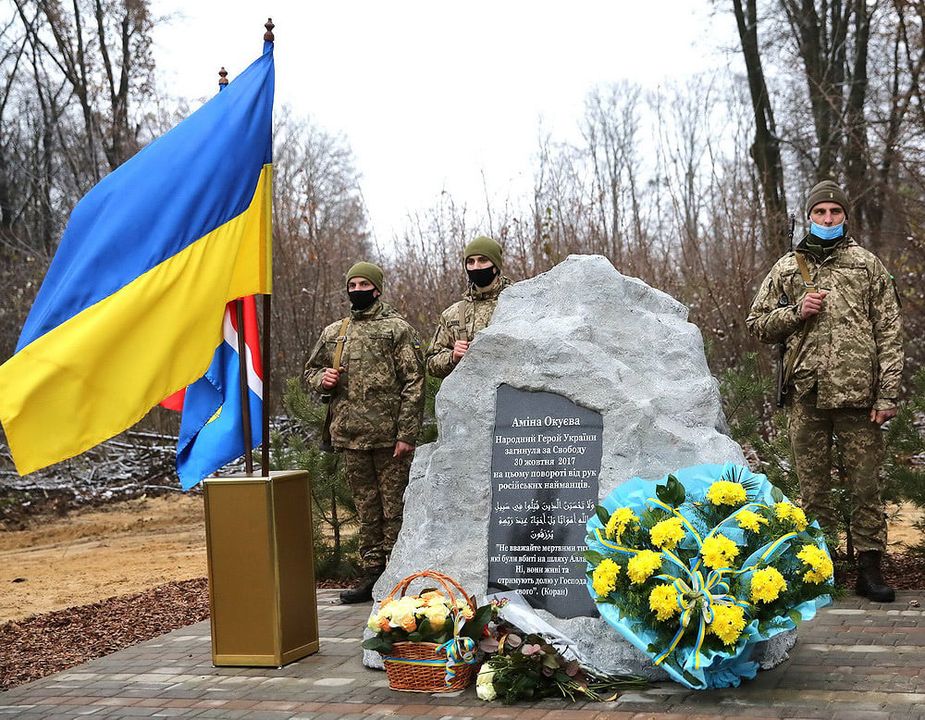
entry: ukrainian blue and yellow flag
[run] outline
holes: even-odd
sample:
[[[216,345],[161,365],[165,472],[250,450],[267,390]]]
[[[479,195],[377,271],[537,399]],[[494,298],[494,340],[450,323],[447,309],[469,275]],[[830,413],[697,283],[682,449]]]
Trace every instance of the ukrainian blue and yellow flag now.
[[[57,252],[25,324],[14,355],[0,367],[0,416],[18,472],[26,474],[80,453],[133,425],[160,401],[204,375],[223,341],[223,315],[230,299],[271,292],[271,134],[274,81],[273,44],[268,42],[261,57],[199,110],[103,179],[75,207]]]

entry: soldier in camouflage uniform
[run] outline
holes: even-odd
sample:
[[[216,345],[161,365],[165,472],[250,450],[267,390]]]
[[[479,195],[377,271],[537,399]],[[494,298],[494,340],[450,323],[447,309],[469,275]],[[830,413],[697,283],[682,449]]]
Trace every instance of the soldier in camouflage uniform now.
[[[403,511],[403,495],[408,482],[411,460],[422,420],[424,372],[418,333],[398,313],[379,299],[383,285],[383,273],[375,264],[360,262],[351,267],[346,276],[351,312],[339,368],[332,367],[342,321],[338,321],[325,328],[306,365],[305,378],[310,388],[329,397],[331,418],[330,429],[332,444],[344,457],[345,472],[359,515],[360,550],[365,575],[357,587],[340,593],[342,602],[362,602],[371,599],[373,585],[381,574],[399,533]]]
[[[470,242],[465,248],[463,260],[468,279],[468,287],[464,298],[446,309],[441,315],[438,326],[429,347],[426,358],[426,370],[434,377],[445,378],[465,355],[475,334],[490,323],[500,293],[512,282],[502,274],[502,247],[491,238],[481,236]]]
[[[831,530],[838,525],[831,492],[832,443],[837,439],[852,500],[851,528],[858,555],[857,593],[876,601],[891,602],[896,594],[883,580],[879,567],[886,542],[886,522],[880,494],[879,471],[882,451],[881,424],[895,415],[904,361],[899,299],[891,276],[878,258],[845,233],[844,223],[848,206],[846,194],[832,181],[822,181],[809,192],[806,208],[811,230],[798,246],[778,261],[760,286],[746,322],[751,333],[766,343],[786,342],[785,367],[793,370],[785,379],[790,413],[790,437],[805,510],[816,516],[824,529]],[[812,283],[807,289],[796,255],[802,254]]]

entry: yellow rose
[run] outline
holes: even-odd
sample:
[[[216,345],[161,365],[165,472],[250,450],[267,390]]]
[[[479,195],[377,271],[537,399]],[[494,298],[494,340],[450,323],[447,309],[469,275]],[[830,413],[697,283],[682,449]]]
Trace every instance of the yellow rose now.
[[[474,614],[469,604],[466,600],[462,599],[457,599],[455,604],[456,608],[463,617],[467,620],[471,620]]]
[[[418,598],[410,597],[403,597],[396,601],[390,609],[390,613],[389,618],[391,627],[400,627],[409,632],[413,631],[416,627],[415,613],[420,606],[420,602]]]
[[[437,604],[441,604],[446,605],[448,601],[446,597],[441,592],[434,590],[421,594],[420,598],[425,606],[429,606]]]
[[[448,616],[448,608],[444,605],[436,604],[425,609],[424,616],[429,622],[432,629],[439,631],[444,625]]]

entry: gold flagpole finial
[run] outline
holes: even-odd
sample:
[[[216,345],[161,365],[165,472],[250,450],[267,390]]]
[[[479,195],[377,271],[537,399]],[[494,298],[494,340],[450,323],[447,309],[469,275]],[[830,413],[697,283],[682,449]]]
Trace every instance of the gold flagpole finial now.
[[[222,66],[219,72],[218,71],[219,77],[219,85],[221,89],[228,85],[228,79],[227,77],[228,73],[226,69]]]

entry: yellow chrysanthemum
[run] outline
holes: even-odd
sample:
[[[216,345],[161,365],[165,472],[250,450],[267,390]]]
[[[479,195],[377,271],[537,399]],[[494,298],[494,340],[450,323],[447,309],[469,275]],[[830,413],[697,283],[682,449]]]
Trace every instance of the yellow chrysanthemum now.
[[[651,611],[655,612],[658,620],[662,621],[667,620],[680,612],[680,609],[677,602],[677,591],[671,585],[660,585],[652,589],[649,598],[649,606]]]
[[[717,605],[713,607],[714,614],[713,621],[708,627],[709,631],[716,636],[727,646],[735,645],[745,627],[746,623],[743,607],[735,605]]]
[[[805,530],[808,524],[807,518],[804,511],[801,508],[794,506],[789,518],[797,531],[801,532]]]
[[[662,558],[661,554],[650,550],[642,550],[628,561],[627,569],[627,573],[631,581],[635,584],[642,584],[655,572],[660,569],[662,562]]]
[[[630,508],[623,507],[615,510],[611,515],[605,528],[605,536],[609,539],[620,542],[622,534],[631,523],[638,523],[638,517],[634,514]]]
[[[810,568],[803,576],[804,581],[815,584],[820,584],[832,577],[834,570],[833,564],[828,554],[822,549],[815,545],[809,544],[803,546],[797,554],[797,558]]]
[[[777,599],[783,591],[787,588],[787,584],[784,578],[776,568],[772,567],[768,567],[755,571],[752,576],[750,597],[753,603],[770,603]]]
[[[729,566],[733,560],[737,557],[739,550],[735,543],[727,537],[721,534],[717,534],[705,539],[702,545],[701,551],[701,555],[705,564],[712,569],[718,569]]]
[[[677,545],[685,536],[685,532],[680,518],[674,517],[662,521],[654,525],[650,530],[650,537],[653,544],[660,548],[670,550],[674,549]]]
[[[619,565],[611,559],[606,558],[595,568],[592,574],[592,585],[595,592],[599,597],[603,597],[614,591],[616,584],[616,578],[621,569]]]
[[[767,519],[756,513],[748,510],[741,510],[735,517],[740,528],[754,532],[760,532],[760,526],[767,523]]]
[[[803,510],[788,502],[775,503],[774,511],[777,518],[791,523],[798,532],[805,530],[808,524],[806,516]]]
[[[706,496],[709,501],[714,505],[728,505],[732,506],[744,504],[747,500],[745,488],[740,483],[720,480],[713,483],[708,490]]]

